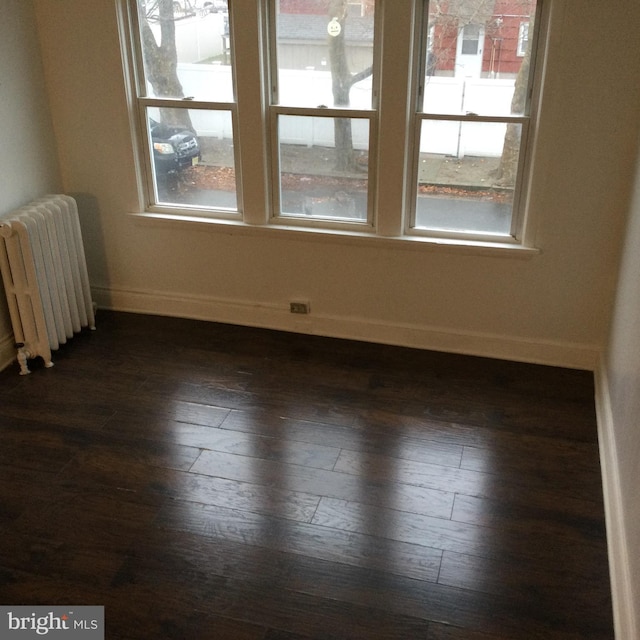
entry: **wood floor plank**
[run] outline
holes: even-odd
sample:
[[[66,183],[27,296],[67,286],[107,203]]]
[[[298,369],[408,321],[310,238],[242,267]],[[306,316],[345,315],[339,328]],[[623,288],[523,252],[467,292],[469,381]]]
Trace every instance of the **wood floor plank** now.
[[[152,522],[157,513],[157,506],[143,496],[133,495],[125,491],[112,491],[96,486],[92,491],[62,489],[56,485],[42,490],[37,500],[33,500],[11,526],[14,531],[54,540],[59,537],[69,543],[82,541],[88,538],[96,545],[111,546],[124,550],[132,538]]]
[[[551,491],[557,494],[577,499],[592,500],[597,496],[599,487],[593,485],[597,474],[591,473],[575,477],[557,471],[554,475],[506,473],[502,475],[493,473],[489,464],[481,471],[451,467],[410,460],[399,460],[391,457],[346,450],[342,450],[334,470],[340,472],[369,477],[378,481],[393,481],[436,490],[447,490],[471,496],[490,497],[509,490],[509,486],[504,484],[503,479],[508,477],[510,485],[520,486],[541,491]],[[585,485],[576,480],[590,479]]]
[[[496,393],[492,389],[493,397],[484,397],[488,389],[478,381],[477,385],[468,389],[458,390],[450,386],[436,391],[429,390],[419,399],[397,401],[392,399],[373,400],[359,406],[357,419],[359,423],[375,422],[381,414],[392,413],[428,422],[458,424],[516,434],[543,435],[554,437],[561,433],[563,438],[584,442],[595,442],[597,438],[594,409],[588,404],[562,399],[554,402],[547,397],[541,396],[531,398],[524,394]]]
[[[227,381],[209,380],[198,382],[182,382],[177,390],[173,377],[153,374],[141,386],[140,393],[153,396],[164,396],[171,395],[184,401],[212,405],[230,409],[251,409],[263,406],[268,407],[287,417],[320,422],[352,424],[355,418],[354,410],[342,406],[338,399],[328,397],[325,393],[317,390],[307,390],[304,395],[299,394],[289,380],[278,395],[267,389],[255,391],[247,388],[246,381],[239,380],[230,385]]]
[[[310,443],[300,442],[280,437],[275,432],[271,435],[261,435],[233,430],[167,420],[163,422],[158,421],[150,432],[145,426],[149,422],[143,418],[118,415],[109,420],[103,430],[124,435],[134,433],[146,438],[174,443],[185,446],[244,456],[253,457],[329,470],[334,466],[339,454],[339,448]]]
[[[308,522],[313,517],[319,500],[318,496],[285,487],[270,486],[253,482],[245,482],[181,471],[161,466],[152,466],[133,459],[122,459],[121,454],[107,450],[84,453],[79,456],[75,464],[68,467],[61,478],[66,486],[86,487],[95,484],[148,495],[155,495],[158,500],[166,498],[246,510],[261,513],[275,514],[281,517]]]
[[[271,629],[267,631],[264,640],[310,640],[309,636],[278,630]]]
[[[603,548],[606,543],[606,529],[601,517],[602,507],[600,500],[596,498],[590,504],[590,510],[578,514],[567,512],[550,497],[548,503],[543,506],[533,505],[526,505],[508,500],[488,499],[456,494],[452,516],[452,520],[503,530],[518,532],[525,530],[530,532],[541,531],[544,535],[564,540],[579,540]]]
[[[65,362],[58,353],[57,364],[52,368],[42,368],[36,371],[39,376],[21,376],[19,385],[13,389],[13,394],[33,394],[36,388],[41,401],[45,402],[50,399],[60,398],[71,385],[76,390],[76,396],[70,395],[67,399],[71,404],[97,403],[109,401],[116,402],[118,397],[124,394],[137,392],[149,375],[143,370],[134,370],[114,372],[102,360],[99,367],[91,358],[78,358],[71,362]],[[66,350],[73,350],[70,345]]]
[[[32,420],[36,422],[45,422],[51,425],[60,425],[66,427],[78,427],[89,430],[99,430],[114,413],[113,403],[109,403],[102,397],[92,401],[88,398],[67,398],[63,395],[57,396],[48,396],[45,403],[39,392],[35,394],[27,393],[22,389],[8,395],[3,394],[0,403],[0,430],[14,419]],[[3,381],[1,390],[5,390]]]
[[[79,441],[87,441],[86,431],[77,429],[63,427],[43,421],[38,421],[12,417],[3,419],[0,429],[0,435],[2,442],[0,449],[0,464],[9,465],[35,471],[55,472],[59,471],[75,456]]]
[[[134,584],[139,587],[149,584],[170,584],[185,597],[195,590],[190,598],[196,606],[201,606],[198,600],[202,592],[211,593],[219,591],[219,580],[226,577],[225,588],[232,584],[239,590],[253,591],[267,588],[270,594],[298,597],[310,596],[360,608],[372,608],[379,613],[389,613],[418,621],[426,619],[464,619],[470,624],[490,629],[495,627],[496,618],[507,628],[539,632],[546,630],[549,637],[557,637],[552,627],[547,629],[549,611],[534,609],[528,617],[514,617],[509,612],[512,606],[522,604],[510,594],[494,594],[493,602],[477,593],[455,591],[457,599],[450,598],[451,589],[367,568],[363,569],[310,558],[304,555],[271,550],[218,540],[214,541],[157,530],[129,552],[120,574],[114,581],[116,586]],[[277,625],[277,620],[260,619],[261,624]],[[267,583],[261,576],[269,576]],[[527,596],[522,602],[532,600]],[[427,601],[431,608],[425,610]]]
[[[494,467],[501,470],[512,468],[519,472],[535,470],[540,471],[556,470],[560,468],[571,469],[571,476],[578,471],[593,473],[597,469],[599,453],[597,443],[588,443],[556,437],[552,438],[541,436],[500,434],[485,445],[481,444],[475,445],[471,443],[465,445],[461,464],[462,468],[481,470]]]
[[[611,614],[611,598],[600,588],[610,580],[607,568],[603,563],[579,562],[577,557],[561,556],[553,564],[523,557],[517,558],[496,558],[490,559],[445,551],[438,580],[439,584],[482,592],[498,596],[506,594],[517,595],[530,601],[534,608],[547,611],[548,615],[560,617],[566,615],[565,603],[570,600],[576,610],[593,609],[592,625],[598,612],[602,615],[599,624],[601,631],[608,625]]]
[[[32,603],[47,605],[99,605],[105,607],[105,638],[120,640],[146,640],[150,638],[166,638],[170,640],[180,640],[191,637],[206,640],[262,640],[266,632],[264,628],[244,621],[240,618],[235,619],[219,614],[209,606],[197,608],[177,591],[159,583],[150,589],[146,586],[139,588],[129,585],[127,589],[105,588],[95,580],[84,582],[72,576],[68,579],[18,571],[11,574],[10,579],[0,586],[4,604],[17,605]]]
[[[490,557],[501,551],[494,545],[495,535],[492,530],[444,519],[381,508],[374,510],[369,509],[364,504],[331,498],[323,497],[311,523],[316,525],[353,532],[366,533],[380,537],[439,549],[462,552],[466,551]]]
[[[574,487],[579,486],[595,500],[601,495],[601,476],[599,472],[599,452],[596,444],[569,441],[561,442],[541,442],[540,439],[523,438],[520,442],[500,443],[490,449],[470,447],[465,447],[461,464],[461,468],[476,470],[521,478],[527,482],[532,482],[536,478],[542,478],[557,491],[567,494],[575,493]]]
[[[125,396],[119,401],[117,406],[118,410],[111,415],[104,426],[113,431],[133,432],[152,437],[161,437],[164,432],[170,435],[175,423],[195,426],[214,427],[220,426],[229,413],[229,409],[201,403],[186,402],[171,398],[162,398],[142,396]]]
[[[147,439],[132,431],[128,437],[124,434],[116,434],[104,430],[92,437],[89,447],[83,449],[83,459],[93,456],[99,458],[102,454],[113,459],[115,468],[121,463],[125,468],[127,463],[170,469],[182,470],[187,471],[197,459],[201,452],[200,448],[168,442],[158,439]]]
[[[226,429],[265,435],[275,434],[288,440],[298,441],[329,446],[337,448],[358,446],[359,434],[352,427],[354,416],[349,414],[324,422],[294,419],[289,417],[283,416],[277,407],[260,407],[250,411],[237,410],[231,411],[221,426]]]
[[[123,555],[136,533],[122,538],[121,542],[102,535],[88,537],[86,530],[84,536],[75,536],[54,524],[51,531],[40,531],[36,534],[26,530],[13,530],[3,533],[3,548],[11,552],[0,552],[0,566],[5,575],[11,576],[11,583],[24,570],[42,577],[47,577],[53,580],[63,578],[79,584],[87,584],[100,585],[103,591],[107,590],[114,576],[121,566]],[[0,591],[4,596],[5,591],[0,578]],[[25,600],[20,604],[32,604],[31,600]]]
[[[353,640],[402,640],[425,637],[430,624],[425,620],[386,612],[371,606],[358,606],[329,597],[322,599],[315,596],[294,591],[272,590],[267,583],[251,586],[231,581],[226,584],[226,588],[217,592],[211,601],[211,607],[224,611],[228,616],[244,619],[254,624],[319,639],[338,638]]]
[[[393,427],[376,428],[372,424],[357,429],[351,424],[324,423],[286,418],[271,410],[257,411],[231,411],[221,426],[226,429],[254,433],[270,433],[291,440],[380,454],[393,452],[396,457],[404,459],[426,461],[432,460],[445,465],[459,467],[463,451],[463,444],[444,443],[434,439],[429,439],[419,426],[406,436],[397,424]]]
[[[32,469],[9,464],[10,465],[0,465],[0,526],[8,525],[20,515],[33,499],[38,499],[43,488],[52,486],[56,482],[57,474],[52,470],[36,471]]]
[[[438,549],[401,542],[382,537],[311,525],[262,514],[209,505],[171,501],[162,508],[156,521],[158,527],[181,531],[217,540],[229,541],[272,550],[304,555],[321,560],[364,568],[369,568],[409,577],[417,580],[436,581],[439,573],[442,551]]]
[[[593,424],[583,428],[584,437],[579,439],[567,437],[563,430],[559,429],[553,434],[527,433],[517,428],[509,429],[501,426],[481,425],[464,420],[456,421],[431,417],[425,414],[423,406],[413,403],[388,403],[383,408],[370,405],[362,409],[357,416],[354,428],[361,430],[385,431],[411,438],[417,438],[458,446],[492,450],[497,447],[509,450],[512,444],[516,448],[522,446],[522,441],[541,441],[549,444],[557,443],[565,447],[577,442],[584,442],[588,447],[597,444],[595,428]]]
[[[140,390],[141,395],[153,397],[174,397],[186,402],[211,405],[229,409],[236,408],[249,408],[259,402],[259,398],[239,384],[230,387],[216,381],[188,382],[181,384],[179,389],[176,389],[175,379],[171,376],[156,374],[152,374],[143,384]]]
[[[445,518],[450,518],[454,494],[440,489],[434,490],[397,483],[392,481],[384,483],[369,480],[338,472],[276,462],[244,456],[239,456],[212,451],[203,451],[191,468],[191,472],[271,486],[291,487],[303,492],[318,496],[330,496],[348,500],[356,500],[363,504],[382,506]]]
[[[431,623],[426,640],[515,640],[521,638],[521,634],[515,634],[508,629],[500,629],[494,633],[490,633],[472,630],[458,626],[441,623]],[[565,631],[564,640],[584,640],[585,636],[578,632]]]
[[[318,595],[270,588],[259,584],[252,588],[248,585],[229,580],[224,591],[219,591],[212,603],[214,607],[223,609],[229,616],[241,615],[253,623],[317,638],[338,638],[361,640],[399,640],[428,637],[431,622],[421,617],[411,616],[379,607],[380,599],[369,594],[371,601],[369,606],[361,606],[332,596],[321,599]],[[486,633],[494,634],[504,631],[515,638],[520,634],[528,640],[565,640],[572,633],[563,622],[534,617],[542,613],[527,607],[527,603],[520,603],[483,596],[477,592],[458,590],[421,583],[428,592],[410,594],[404,603],[397,601],[397,607],[437,617],[458,620],[465,629],[477,627]],[[583,621],[574,619],[568,623],[577,623],[579,627],[574,637],[603,638],[598,629],[591,633]],[[337,584],[341,598],[345,597]]]
[[[535,530],[531,531],[523,527],[508,531],[445,519],[380,508],[373,512],[365,505],[332,498],[322,498],[312,521],[313,524],[380,536],[404,542],[487,558],[500,557],[523,557],[550,562],[562,562],[563,552],[557,547],[548,543],[548,539]],[[571,544],[571,556],[582,558],[584,562],[602,561],[602,545],[596,545],[575,536],[568,538],[564,553]]]
[[[39,498],[30,501],[18,518],[14,520],[10,529],[3,532],[3,543],[0,549],[0,564],[7,577],[7,583],[0,587],[0,594],[13,593],[21,591],[6,588],[15,584],[23,571],[43,577],[80,584],[102,585],[104,591],[121,564],[123,555],[132,543],[152,522],[156,514],[156,507],[122,492],[100,492],[98,488],[91,492],[66,491],[52,485],[47,490],[43,489]],[[19,604],[30,604],[34,600],[26,599]],[[93,604],[102,604],[97,600]]]

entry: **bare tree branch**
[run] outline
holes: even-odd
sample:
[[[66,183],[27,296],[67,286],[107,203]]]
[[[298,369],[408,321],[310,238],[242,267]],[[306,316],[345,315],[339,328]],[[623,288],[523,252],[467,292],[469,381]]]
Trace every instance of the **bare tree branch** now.
[[[354,85],[371,76],[373,72],[373,66],[370,66],[357,73],[351,75],[349,83],[350,89]]]

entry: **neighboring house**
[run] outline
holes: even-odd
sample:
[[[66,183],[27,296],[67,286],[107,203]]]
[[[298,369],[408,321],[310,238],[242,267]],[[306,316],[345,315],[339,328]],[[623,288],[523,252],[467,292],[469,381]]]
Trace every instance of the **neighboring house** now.
[[[299,13],[306,14],[327,15],[328,0],[279,0],[279,9],[280,13],[289,13],[294,14]],[[347,0],[347,7],[350,15],[362,15],[371,14],[375,0]]]
[[[530,17],[535,11],[535,0],[437,0],[429,3],[430,25],[427,42],[429,75],[486,78],[514,78],[526,53],[529,36]],[[324,34],[326,30],[318,24],[329,21],[328,0],[280,0],[279,11],[281,42],[287,52],[286,58],[280,58],[286,68],[324,68],[327,64],[325,37],[318,38],[318,34]],[[373,3],[369,0],[347,2],[348,16],[345,29],[349,58],[354,61],[353,68],[359,68],[352,56],[356,55],[357,48],[371,46],[373,34]]]
[[[328,18],[326,13],[318,14],[280,13],[278,17],[278,57],[281,68],[292,69],[304,69],[329,70],[329,53],[327,43],[327,30]],[[371,64],[374,25],[373,16],[350,15],[345,24],[345,44],[347,59],[352,69],[363,69]]]
[[[279,50],[278,57],[281,68],[329,70],[329,56],[327,44],[327,27],[331,18],[328,13],[329,0],[280,0],[278,11],[278,42]],[[374,28],[373,10],[374,0],[351,0],[346,3],[348,17],[345,23],[345,41],[346,53],[350,68],[354,70],[368,67],[371,63]]]
[[[468,2],[451,0],[450,2],[430,2],[430,26],[427,45],[429,56],[428,74],[435,75],[469,77],[510,78],[517,74],[526,52],[529,38],[530,17],[535,11],[535,0],[496,0],[492,2]]]

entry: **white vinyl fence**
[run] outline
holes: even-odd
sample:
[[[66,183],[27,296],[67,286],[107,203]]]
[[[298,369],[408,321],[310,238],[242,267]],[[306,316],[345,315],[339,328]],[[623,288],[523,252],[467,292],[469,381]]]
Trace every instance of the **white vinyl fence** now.
[[[509,80],[429,77],[426,92],[430,113],[458,112],[480,114],[509,115],[515,81]],[[489,157],[501,156],[506,124],[447,121],[427,121],[423,126],[421,141],[421,152],[461,157],[466,155]],[[218,64],[182,64],[177,68],[185,95],[220,102],[233,100],[230,66]],[[299,96],[304,96],[306,105],[324,104],[331,93],[331,77],[329,72],[292,70],[281,73],[281,103],[294,105],[301,102]],[[281,123],[280,137],[281,143],[332,147],[334,143],[333,119],[329,118],[286,117]],[[191,110],[191,119],[198,135],[229,139],[232,135],[229,112]],[[352,127],[354,147],[365,149],[369,146],[368,119],[354,119]],[[369,78],[351,91],[351,105],[357,108],[369,108],[370,91],[367,85]]]
[[[176,21],[176,43],[178,51],[178,73],[186,96],[193,96],[198,99],[222,102],[233,100],[231,68],[219,61],[225,52],[225,14],[215,13]],[[456,78],[430,76],[426,78],[425,97],[429,113],[467,113],[509,116],[515,80]],[[498,123],[464,123],[452,121],[429,121],[424,124],[421,139],[421,152],[461,157],[466,155],[490,157],[500,157],[507,125]],[[280,103],[294,106],[317,106],[328,103],[331,92],[331,72],[320,70],[285,70],[280,72],[279,81]],[[287,117],[279,123],[281,143],[332,147],[334,143],[334,128],[332,118]],[[222,138],[232,138],[231,123],[228,112],[191,110],[191,119],[198,135]],[[371,89],[371,77],[351,88],[351,105],[356,108],[370,109]],[[352,122],[354,146],[361,149],[369,148],[368,120],[357,119]],[[216,57],[217,61],[210,63],[195,62]],[[159,25],[153,24],[152,29],[159,32]]]

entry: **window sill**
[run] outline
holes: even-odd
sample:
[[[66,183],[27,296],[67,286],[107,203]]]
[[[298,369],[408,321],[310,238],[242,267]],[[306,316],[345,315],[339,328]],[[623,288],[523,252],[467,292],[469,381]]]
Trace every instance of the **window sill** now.
[[[528,259],[538,255],[542,252],[537,248],[506,242],[497,242],[405,235],[392,237],[375,235],[371,233],[346,230],[291,226],[281,224],[261,225],[252,225],[236,220],[213,218],[203,216],[153,212],[130,213],[136,224],[160,226],[168,226],[183,230],[195,230],[234,236],[266,237],[315,242],[331,242],[341,244],[405,250],[434,251],[467,255],[476,255]]]

